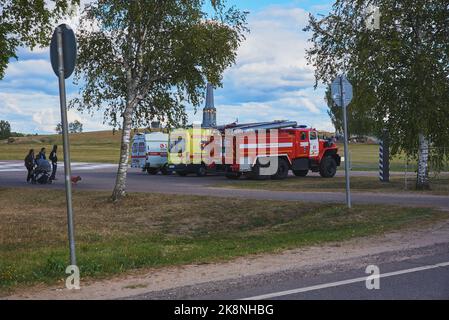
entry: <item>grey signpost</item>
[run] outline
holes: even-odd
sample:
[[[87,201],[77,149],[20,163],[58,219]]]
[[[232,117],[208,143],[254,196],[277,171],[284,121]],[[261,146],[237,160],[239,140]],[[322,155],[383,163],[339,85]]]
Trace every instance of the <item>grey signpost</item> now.
[[[68,233],[70,253],[70,261],[71,265],[76,266],[76,260],[75,243],[73,217],[71,179],[70,155],[68,133],[67,109],[66,100],[65,79],[71,76],[74,70],[76,59],[76,39],[73,31],[67,24],[62,24],[57,27],[53,34],[50,46],[50,57],[53,70],[59,79],[60,106],[62,127],[63,131],[63,142],[64,164],[65,177],[66,199],[67,207]]]
[[[331,83],[331,90],[332,98],[336,105],[343,108],[344,144],[344,159],[345,167],[346,189],[346,200],[348,208],[352,207],[351,203],[350,184],[349,157],[348,136],[347,113],[347,107],[352,100],[353,96],[353,91],[351,83],[348,81],[344,75],[338,77]]]

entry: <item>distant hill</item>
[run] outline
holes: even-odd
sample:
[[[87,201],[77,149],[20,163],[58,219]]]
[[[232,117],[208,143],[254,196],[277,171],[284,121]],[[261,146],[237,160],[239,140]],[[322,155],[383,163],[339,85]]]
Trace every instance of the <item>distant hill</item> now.
[[[70,134],[71,154],[72,161],[91,162],[102,162],[117,163],[119,156],[121,132],[117,130],[114,135],[111,130],[106,131],[99,131]],[[24,159],[29,149],[34,149],[37,153],[42,147],[46,147],[48,154],[55,143],[59,146],[59,158],[62,158],[62,135],[57,134],[51,135],[37,135],[13,138],[9,144],[7,139],[0,142],[0,160],[19,160]]]

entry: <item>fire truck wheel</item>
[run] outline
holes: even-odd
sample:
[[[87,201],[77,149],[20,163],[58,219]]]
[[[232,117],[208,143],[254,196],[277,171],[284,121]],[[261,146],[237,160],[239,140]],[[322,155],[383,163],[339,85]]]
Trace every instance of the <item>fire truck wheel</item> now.
[[[156,175],[158,173],[159,169],[157,168],[147,168],[147,170],[148,174],[152,175]]]
[[[253,167],[252,171],[250,175],[251,178],[257,180],[266,180],[271,178],[271,176],[269,175],[262,175],[260,174],[261,168],[260,164],[257,162]]]
[[[289,168],[289,164],[285,159],[281,158],[279,159],[278,160],[278,169],[276,173],[272,177],[273,179],[280,180],[284,179],[288,177]]]
[[[207,170],[205,166],[206,165],[203,165],[199,166],[196,173],[198,177],[202,177],[206,176],[207,172]]]
[[[295,175],[296,176],[303,177],[307,176],[307,175],[309,171],[310,170],[293,170],[293,172]]]
[[[319,171],[321,176],[325,178],[331,178],[335,176],[337,168],[337,166],[336,162],[334,158],[330,156],[326,156],[321,162],[320,165],[320,169]]]

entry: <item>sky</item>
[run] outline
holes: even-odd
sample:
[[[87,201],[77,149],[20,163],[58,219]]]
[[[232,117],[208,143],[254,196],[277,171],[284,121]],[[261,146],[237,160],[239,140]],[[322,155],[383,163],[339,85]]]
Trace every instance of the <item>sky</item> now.
[[[324,85],[320,84],[315,91],[314,87],[315,81],[313,68],[306,63],[305,50],[311,45],[307,41],[310,35],[301,30],[307,25],[308,13],[319,14],[326,14],[333,4],[333,0],[228,0],[228,3],[249,12],[248,20],[250,32],[238,52],[236,64],[223,74],[223,87],[215,89],[215,105],[217,109],[217,124],[233,123],[237,118],[240,123],[249,122],[287,119],[322,130],[334,131],[327,112],[327,107],[324,100]],[[18,53],[18,60],[11,60],[3,80],[0,80],[0,120],[10,121],[12,131],[27,133],[54,133],[56,125],[60,120],[58,83],[50,65],[48,48],[42,48],[32,51],[22,47]],[[69,121],[79,120],[83,123],[84,131],[112,129],[103,122],[103,115],[101,111],[93,115],[69,110],[68,115]],[[80,89],[72,83],[73,77],[66,81],[68,99],[75,97]],[[201,105],[195,113],[192,107],[188,107],[189,122],[202,121]],[[68,23],[76,29],[76,20]]]

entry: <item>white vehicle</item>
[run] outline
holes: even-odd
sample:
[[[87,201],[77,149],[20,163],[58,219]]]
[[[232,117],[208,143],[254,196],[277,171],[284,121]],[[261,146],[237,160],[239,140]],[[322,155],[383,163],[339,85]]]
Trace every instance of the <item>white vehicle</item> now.
[[[167,163],[167,158],[168,134],[157,132],[142,134],[139,133],[134,136],[132,147],[131,162],[131,168],[140,168],[150,174],[154,175],[161,171],[161,173],[165,175],[170,173]]]

